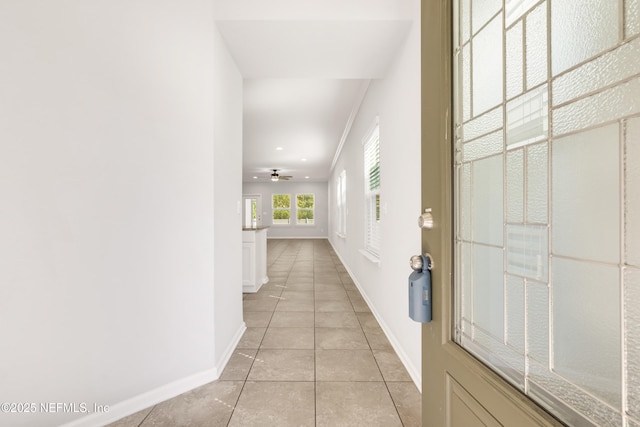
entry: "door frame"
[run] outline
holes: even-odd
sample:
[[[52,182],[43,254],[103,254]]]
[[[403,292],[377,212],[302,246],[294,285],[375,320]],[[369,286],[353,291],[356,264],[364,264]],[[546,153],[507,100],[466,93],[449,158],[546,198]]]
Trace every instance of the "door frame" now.
[[[246,199],[256,199],[256,226],[262,226],[262,194],[243,194],[242,199],[242,217],[243,227],[247,226],[245,225],[246,214]]]
[[[454,319],[453,274],[454,270],[453,151],[452,101],[453,68],[452,36],[453,0],[422,0],[421,17],[422,135],[421,167],[422,171],[422,209],[431,208],[435,220],[433,229],[422,231],[422,253],[430,253],[435,261],[432,276],[432,321],[422,326],[422,396],[423,426],[448,426],[457,424],[452,417],[453,406],[459,401],[484,425],[545,425],[559,426],[563,425],[531,400],[453,341]]]

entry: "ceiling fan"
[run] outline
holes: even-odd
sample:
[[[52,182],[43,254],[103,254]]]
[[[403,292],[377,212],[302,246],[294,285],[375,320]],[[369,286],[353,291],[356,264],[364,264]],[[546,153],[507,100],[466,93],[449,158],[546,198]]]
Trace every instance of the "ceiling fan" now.
[[[292,178],[292,176],[283,175],[279,175],[278,173],[279,169],[273,169],[272,168],[273,172],[271,175],[271,181],[276,182],[280,180],[288,180]]]

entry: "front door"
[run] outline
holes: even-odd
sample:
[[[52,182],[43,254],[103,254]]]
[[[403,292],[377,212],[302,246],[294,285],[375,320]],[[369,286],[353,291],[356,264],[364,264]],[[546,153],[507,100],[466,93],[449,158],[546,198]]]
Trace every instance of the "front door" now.
[[[423,251],[433,256],[433,320],[423,326],[423,426],[486,426],[575,425],[640,426],[640,136],[640,3],[636,0],[422,0],[422,92],[423,96],[422,193],[423,208],[432,208],[434,228],[423,231]]]
[[[261,216],[262,218],[261,195],[243,195],[243,228],[254,228],[258,227],[262,225]]]

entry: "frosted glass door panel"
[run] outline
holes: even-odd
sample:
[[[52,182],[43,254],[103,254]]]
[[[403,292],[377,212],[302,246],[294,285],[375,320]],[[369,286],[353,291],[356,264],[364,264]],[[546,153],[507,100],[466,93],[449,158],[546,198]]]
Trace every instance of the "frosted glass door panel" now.
[[[473,250],[473,271],[472,282],[475,289],[482,289],[482,292],[474,292],[473,307],[473,316],[472,320],[475,326],[482,328],[485,332],[502,341],[504,326],[504,303],[503,298],[504,294],[503,275],[503,252],[501,248],[495,248],[482,245],[474,245]]]
[[[507,206],[507,222],[511,222],[522,223],[524,219],[524,149],[507,152],[506,166]]]
[[[629,38],[639,33],[640,33],[640,0],[626,0],[625,3],[625,37]]]
[[[472,172],[472,185],[471,190],[472,202],[471,216],[473,241],[502,246],[503,236],[503,175],[502,156],[495,156],[474,162]]]
[[[518,20],[530,9],[539,1],[537,0],[505,0],[506,16],[506,26],[508,27]]]
[[[553,131],[555,136],[578,131],[591,127],[616,121],[621,117],[625,117],[640,113],[640,78],[636,78],[628,82],[623,83],[610,89],[603,90],[586,98],[582,98],[567,105],[560,106],[553,111],[554,121]]]
[[[506,227],[507,233],[507,261],[506,272],[512,274],[539,281],[547,282],[548,278],[548,230],[546,226],[525,225],[511,224]]]
[[[471,31],[471,0],[461,0],[458,5],[459,9],[460,24],[459,25],[460,43],[461,45],[467,42],[469,39]]]
[[[525,349],[525,284],[523,278],[508,275],[506,285],[506,313],[507,327],[507,345],[511,346],[519,353],[524,355]]]
[[[548,366],[549,360],[549,329],[550,305],[549,290],[547,285],[535,282],[527,282],[527,312],[526,339],[530,358],[542,364]]]
[[[621,24],[619,18],[618,1],[604,0],[556,0],[551,2],[551,27],[552,41],[551,45],[553,54],[552,61],[552,70],[554,75],[560,73],[573,66],[617,44]]]
[[[612,406],[620,407],[621,373],[620,281],[617,267],[556,258],[553,265],[553,318],[554,370],[564,378],[595,395]]]
[[[640,426],[640,0],[458,0],[454,51],[454,127],[456,134],[455,171],[456,341],[548,411],[569,425]]]
[[[553,81],[553,101],[554,105],[562,104],[604,87],[632,77],[640,72],[640,39],[636,38],[597,58],[576,69],[562,75]]]
[[[530,89],[538,85],[547,81],[547,6],[545,1],[530,13],[526,20],[526,75],[527,89]]]
[[[495,15],[501,10],[502,4],[502,0],[477,0],[472,2],[473,6],[472,7],[472,32],[475,34]]]
[[[502,129],[503,125],[503,108],[498,107],[464,124],[463,129],[464,141],[470,141],[482,136]]]
[[[461,89],[463,93],[462,99],[462,103],[463,115],[465,121],[471,117],[471,64],[470,45],[466,45],[466,46],[462,48],[462,76]]]
[[[625,185],[627,197],[625,203],[625,230],[628,237],[625,241],[626,247],[626,263],[640,268],[640,119],[636,118],[627,121],[625,140],[626,144],[625,163]]]
[[[627,377],[629,397],[629,403],[630,411],[636,419],[640,419],[640,304],[637,303],[640,299],[640,269],[630,268],[625,271],[625,309],[627,313],[625,328],[626,332],[625,336],[626,340],[627,360],[628,365],[627,370]]]
[[[524,145],[544,140],[548,137],[548,98],[547,87],[546,85],[529,92],[509,102],[506,107],[507,111],[506,115],[507,127],[506,133],[507,137],[507,144],[511,147]]]
[[[548,220],[548,172],[547,168],[549,163],[548,156],[548,147],[547,143],[532,145],[527,148],[527,222],[534,223],[547,224]]]
[[[619,126],[615,124],[559,139],[553,141],[552,204],[554,229],[552,243],[554,253],[567,256],[616,263],[620,257],[620,190],[620,162],[618,150],[619,142]]]
[[[473,40],[472,66],[473,74],[472,90],[473,92],[473,116],[478,115],[501,103],[503,95],[503,75],[502,36],[501,25],[502,21],[501,16],[496,16],[492,21],[483,28]]]
[[[523,49],[523,38],[522,22],[518,22],[514,27],[507,31],[506,36],[506,87],[508,99],[518,95],[523,91],[524,78],[523,71],[524,56]]]

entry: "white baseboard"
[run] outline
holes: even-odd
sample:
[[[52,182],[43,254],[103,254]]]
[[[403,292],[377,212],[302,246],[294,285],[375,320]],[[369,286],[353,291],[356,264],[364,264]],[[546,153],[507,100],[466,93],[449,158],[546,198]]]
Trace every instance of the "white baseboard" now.
[[[272,237],[267,236],[268,241],[269,240],[291,240],[302,239],[307,240],[311,239],[322,240],[328,239],[328,236],[275,236],[270,236]]]
[[[189,391],[218,379],[224,369],[246,329],[246,325],[243,321],[241,326],[237,332],[218,363],[213,368],[175,381],[143,393],[109,407],[108,412],[91,414],[63,425],[62,427],[89,427],[102,426],[113,422]]]
[[[395,336],[379,314],[361,285],[347,264],[343,259],[331,241],[329,241],[335,253],[345,268],[369,307],[399,358],[407,370],[414,383],[420,392],[422,392],[422,383],[421,370],[417,369],[412,363],[404,350],[399,343]]]
[[[234,352],[240,340],[245,332],[247,328],[245,322],[243,321],[226,349],[225,350],[220,360],[216,365],[216,369],[219,373],[218,377],[223,371]]]

